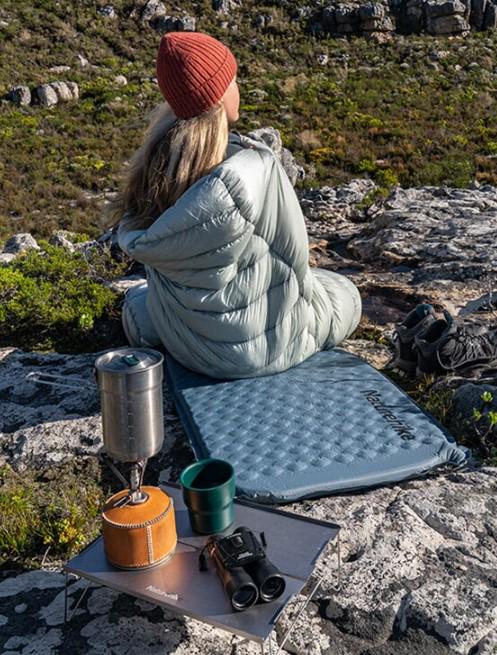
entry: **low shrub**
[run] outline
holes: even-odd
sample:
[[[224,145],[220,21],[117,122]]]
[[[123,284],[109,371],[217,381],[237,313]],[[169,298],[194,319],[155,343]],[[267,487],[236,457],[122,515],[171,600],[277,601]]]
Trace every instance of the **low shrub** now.
[[[32,558],[39,560],[45,555],[49,560],[70,556],[98,534],[100,512],[105,496],[100,483],[90,475],[85,475],[74,469],[75,465],[66,466],[46,473],[31,471],[26,471],[21,475],[6,465],[0,468],[0,566],[7,561],[11,567],[17,561],[21,564]]]
[[[15,345],[31,349],[53,349],[65,352],[73,352],[85,349],[96,350],[111,344],[103,343],[98,333],[99,320],[119,319],[119,295],[102,284],[101,279],[105,266],[98,256],[88,260],[82,253],[70,253],[62,248],[43,243],[43,251],[31,251],[17,258],[12,264],[0,266],[0,344]]]

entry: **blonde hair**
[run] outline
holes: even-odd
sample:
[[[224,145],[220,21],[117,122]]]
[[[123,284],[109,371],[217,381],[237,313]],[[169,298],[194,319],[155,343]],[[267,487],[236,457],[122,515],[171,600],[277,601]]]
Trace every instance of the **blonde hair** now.
[[[197,116],[187,119],[177,118],[168,103],[163,102],[151,112],[149,124],[142,143],[132,156],[127,170],[124,175],[124,183],[117,195],[107,206],[104,213],[104,223],[112,225],[118,224],[127,214],[126,226],[132,229],[146,228],[154,222],[156,218],[175,202],[195,181],[207,174],[225,158],[228,141],[228,120],[223,103],[216,103],[208,110]]]

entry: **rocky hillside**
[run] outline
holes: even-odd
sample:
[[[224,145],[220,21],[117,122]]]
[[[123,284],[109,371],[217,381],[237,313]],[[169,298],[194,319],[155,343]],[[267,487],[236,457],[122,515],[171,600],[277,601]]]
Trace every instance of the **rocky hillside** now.
[[[31,3],[5,0],[0,5],[0,181],[0,239],[25,230],[43,238],[60,228],[99,235],[102,204],[117,188],[119,172],[140,141],[149,111],[161,100],[155,78],[155,57],[161,33],[171,29],[196,29],[211,33],[231,46],[239,62],[241,109],[237,128],[242,132],[273,125],[306,173],[298,182],[299,189],[343,184],[356,177],[371,178],[384,193],[399,183],[404,187],[424,185],[466,187],[474,182],[497,184],[497,31],[490,29],[493,0],[430,2],[415,0],[398,3],[305,4],[300,0],[190,0],[170,6],[156,0],[77,1],[35,0]],[[456,35],[434,36],[427,32],[441,32],[457,24]]]

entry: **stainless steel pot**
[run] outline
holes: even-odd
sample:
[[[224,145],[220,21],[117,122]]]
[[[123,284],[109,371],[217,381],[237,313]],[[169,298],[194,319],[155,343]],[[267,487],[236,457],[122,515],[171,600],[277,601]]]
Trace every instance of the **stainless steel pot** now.
[[[142,348],[120,348],[103,354],[96,359],[95,364],[96,379],[100,390],[104,446],[106,452],[111,458],[123,462],[135,462],[148,459],[160,451],[164,437],[163,404],[162,384],[163,380],[163,355],[156,350]]]
[[[94,366],[95,377],[100,391],[104,448],[108,457],[121,462],[142,462],[158,453],[162,446],[164,438],[163,399],[162,387],[164,358],[160,352],[152,349],[124,347],[105,352],[96,359]],[[88,386],[87,380],[71,379],[72,384],[68,384],[64,376],[35,372],[31,372],[25,378],[47,385],[75,389]]]

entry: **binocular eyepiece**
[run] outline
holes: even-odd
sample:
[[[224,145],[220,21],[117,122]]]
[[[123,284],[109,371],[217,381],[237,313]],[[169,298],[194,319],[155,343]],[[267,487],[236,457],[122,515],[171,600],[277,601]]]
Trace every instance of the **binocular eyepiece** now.
[[[204,550],[206,550],[213,561],[217,572],[235,610],[242,611],[252,607],[259,599],[264,602],[270,602],[282,595],[286,586],[285,580],[278,570],[267,558],[262,544],[266,545],[264,533],[261,534],[261,543],[252,531],[245,527],[239,527],[230,535],[224,537],[214,536],[210,537],[200,555],[199,561],[201,570],[206,570]]]

